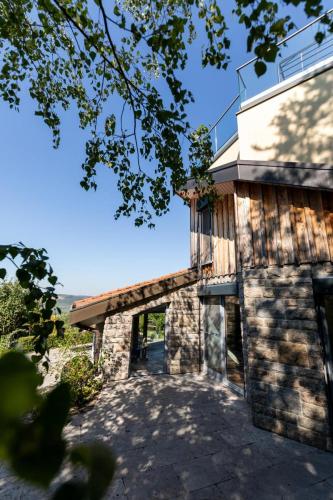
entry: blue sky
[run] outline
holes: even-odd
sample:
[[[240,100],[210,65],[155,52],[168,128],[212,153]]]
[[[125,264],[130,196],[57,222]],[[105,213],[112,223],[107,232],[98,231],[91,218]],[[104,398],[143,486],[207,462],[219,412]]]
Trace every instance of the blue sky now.
[[[90,295],[178,270],[189,265],[189,210],[177,196],[172,200],[170,212],[157,221],[156,229],[134,228],[133,220],[123,218],[115,222],[113,215],[120,201],[111,172],[101,166],[98,175],[98,188],[96,192],[84,192],[80,186],[81,172],[80,166],[84,158],[84,135],[77,125],[75,110],[63,114],[62,137],[59,149],[53,150],[50,132],[40,119],[34,116],[34,105],[28,97],[23,96],[20,113],[10,110],[6,104],[0,102],[1,167],[2,171],[0,190],[0,229],[2,242],[7,243],[21,241],[30,246],[47,248],[53,267],[63,285],[58,292]],[[208,69],[202,70],[200,66],[200,47],[199,42],[190,50],[190,64],[183,76],[184,84],[193,91],[196,101],[189,110],[190,123],[195,127],[201,123],[212,124],[238,91],[235,68],[250,58],[246,51],[245,34],[242,28],[230,17],[231,58],[232,62],[227,71]],[[290,9],[291,14],[296,12],[296,23],[301,26],[306,21],[300,10]]]

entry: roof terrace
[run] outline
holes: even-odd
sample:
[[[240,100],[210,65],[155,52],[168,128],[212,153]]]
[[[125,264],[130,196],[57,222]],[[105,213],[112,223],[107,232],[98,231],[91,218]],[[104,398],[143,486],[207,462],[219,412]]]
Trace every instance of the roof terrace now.
[[[333,9],[330,9],[327,13],[319,17],[279,42],[280,52],[275,63],[269,63],[265,74],[258,78],[255,72],[256,57],[237,68],[239,91],[238,93],[211,128],[209,132],[212,142],[216,159],[222,151],[226,150],[237,136],[237,112],[273,94],[283,90],[288,83],[296,85],[314,73],[321,71],[324,67],[333,65],[333,34],[328,32],[321,43],[315,42],[315,35],[319,32],[324,32],[325,26],[321,21],[326,14],[333,16]]]

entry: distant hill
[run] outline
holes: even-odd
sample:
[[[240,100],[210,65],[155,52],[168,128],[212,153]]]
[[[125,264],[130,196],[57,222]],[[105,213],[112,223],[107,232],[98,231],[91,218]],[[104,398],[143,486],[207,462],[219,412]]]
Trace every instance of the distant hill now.
[[[61,308],[62,312],[66,313],[70,310],[72,303],[76,301],[88,297],[84,295],[76,295],[62,294],[58,294],[58,299],[57,306]]]

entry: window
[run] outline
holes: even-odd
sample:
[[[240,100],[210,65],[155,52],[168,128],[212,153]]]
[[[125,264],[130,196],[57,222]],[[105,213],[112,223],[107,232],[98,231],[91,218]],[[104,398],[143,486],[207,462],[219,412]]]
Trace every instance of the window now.
[[[199,245],[200,251],[199,249],[200,261],[200,265],[211,263],[212,259],[212,246],[211,242],[212,230],[212,223],[211,210],[207,204],[201,211],[201,227]]]
[[[240,310],[239,301],[238,297],[232,296],[225,297],[224,303],[225,307],[225,331],[226,353],[226,373],[228,381],[242,389],[244,386],[244,373],[243,350],[241,329]]]

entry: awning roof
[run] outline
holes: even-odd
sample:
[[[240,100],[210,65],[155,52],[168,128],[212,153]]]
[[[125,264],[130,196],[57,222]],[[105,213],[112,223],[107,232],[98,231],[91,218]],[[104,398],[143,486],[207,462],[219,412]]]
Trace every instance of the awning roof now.
[[[144,281],[127,287],[112,290],[99,295],[79,300],[73,303],[70,313],[70,324],[84,328],[91,327],[104,321],[105,317],[120,310],[137,304],[151,298],[165,294],[176,288],[195,282],[198,278],[198,273],[196,269],[185,269],[177,272],[162,276],[148,281]]]
[[[224,184],[230,187],[234,181],[242,181],[299,187],[329,190],[333,190],[333,165],[293,162],[260,161],[237,160],[237,161],[229,163],[209,169],[216,186]],[[187,192],[179,193],[183,195],[191,196],[191,191],[195,192],[196,182],[194,179],[189,179],[186,185]]]

